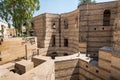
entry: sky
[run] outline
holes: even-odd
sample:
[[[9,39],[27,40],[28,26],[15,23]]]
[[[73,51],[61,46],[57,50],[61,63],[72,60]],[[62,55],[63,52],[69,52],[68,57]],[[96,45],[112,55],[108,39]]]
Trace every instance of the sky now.
[[[39,15],[43,13],[57,13],[57,14],[69,12],[74,10],[77,9],[77,6],[79,2],[79,0],[40,0],[40,10],[35,12],[34,15],[35,16]],[[114,0],[96,0],[97,4],[99,2],[105,2],[112,1],[116,1]]]

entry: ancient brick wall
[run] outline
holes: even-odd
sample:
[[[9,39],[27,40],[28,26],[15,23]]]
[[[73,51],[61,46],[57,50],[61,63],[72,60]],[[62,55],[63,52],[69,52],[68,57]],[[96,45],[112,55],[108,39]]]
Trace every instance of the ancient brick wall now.
[[[79,52],[79,26],[78,22],[79,16],[79,12],[78,11],[80,10],[76,10],[74,11],[69,13],[61,14],[61,46],[63,51],[66,51],[66,53],[71,54]],[[68,47],[64,46],[64,39],[68,39]],[[67,27],[66,29],[66,25],[67,23]]]
[[[47,54],[52,54],[50,53],[56,52],[60,55],[64,55],[64,53],[71,54],[75,53],[80,51],[81,52],[96,53],[98,53],[99,48],[103,47],[104,46],[112,46],[112,39],[113,35],[112,34],[114,22],[117,16],[118,12],[118,7],[117,9],[118,4],[117,1],[112,1],[114,2],[100,3],[96,4],[82,5],[77,9],[74,11],[68,13],[60,14],[45,14],[40,15],[36,17],[35,18],[33,22],[35,25],[35,33],[38,35],[36,35],[38,38],[38,44],[40,48],[41,46],[45,49],[41,51],[44,52],[48,52],[44,54],[46,55]],[[68,45],[66,48],[64,45],[64,39],[67,39],[68,41]],[[54,48],[52,45],[53,41],[52,37],[54,36],[55,38],[55,44]],[[84,46],[80,46],[83,44],[84,44]],[[51,28],[54,27],[55,27],[55,29]],[[67,28],[64,27],[67,26]],[[43,16],[43,15],[44,15],[44,19]],[[107,15],[107,18],[106,17]],[[107,20],[107,23],[106,21]]]
[[[117,17],[114,23],[113,30],[113,40],[114,44],[113,42],[113,47],[116,52],[119,52],[120,50],[120,44],[119,46],[120,38],[119,40],[120,36],[120,26],[119,28],[120,24],[120,16],[119,18],[120,14],[120,2],[118,2],[118,8],[117,13],[118,11]]]
[[[79,17],[79,13],[78,11],[80,10],[77,10],[73,11],[74,12],[59,15],[57,14],[44,14],[44,18],[43,19],[43,15],[41,15],[37,17],[35,17],[34,22],[33,20],[35,32],[37,37],[38,37],[38,44],[39,46],[37,47],[41,48],[40,51],[41,54],[44,55],[50,55],[55,52],[59,54],[56,55],[63,56],[65,54],[73,54],[79,52],[79,50],[82,52],[86,52],[86,45],[85,41],[83,44],[83,42],[79,43],[79,19],[78,21]],[[65,29],[65,25],[64,21],[66,20],[68,25],[67,27],[69,28]],[[64,39],[68,39],[68,44],[69,45],[65,46],[65,42]],[[53,35],[55,37],[54,46],[53,43]],[[42,49],[41,47],[42,45]]]
[[[45,14],[42,14],[42,15],[35,17],[33,21],[34,25],[33,24],[34,30],[35,37],[36,35],[37,37],[38,48],[39,46],[40,48],[45,46],[44,42],[45,36],[45,32],[46,26],[45,28],[46,23],[45,18]]]
[[[117,13],[118,11],[117,17],[114,23],[113,30],[113,47],[112,45],[113,49],[111,60],[111,76],[113,79],[120,80],[120,75],[119,77],[120,73],[120,64],[119,66],[120,62],[120,3],[119,1],[117,5],[118,7]]]
[[[112,27],[114,23],[115,17],[116,19],[117,7],[117,3],[115,2],[109,2],[107,3],[102,3],[94,4],[84,5],[79,7],[80,11],[80,40],[81,42],[85,42],[86,40],[87,44],[87,51],[90,53],[94,53],[98,52],[98,49],[104,46],[111,46],[112,44],[112,40],[111,42],[112,36]],[[103,25],[103,21],[104,13],[105,10],[110,10],[110,15],[111,13],[110,20],[110,25],[106,26]]]
[[[98,67],[101,73],[102,70],[104,74],[105,75],[103,75],[105,79],[109,78],[113,80],[119,80],[120,78],[119,74],[120,76],[120,64],[119,66],[120,62],[120,54],[119,53],[115,53],[117,52],[111,48],[103,48],[99,50],[99,58],[98,62],[99,60],[98,64],[99,62]]]
[[[60,16],[57,14],[46,14],[46,29],[45,42],[45,48],[47,48],[47,55],[49,55],[54,52],[59,51],[57,50],[59,47],[59,22]]]
[[[77,60],[73,59],[75,60],[68,60],[56,61],[55,64],[55,80],[79,80],[79,73],[78,60],[76,59]]]
[[[26,41],[21,38],[6,38],[8,39],[4,39],[4,40],[0,46],[0,50],[1,54],[0,52],[0,57],[1,61],[0,59],[0,64],[4,64],[11,61],[18,60],[22,58],[25,58],[26,56],[26,51],[27,49],[27,57],[29,57],[33,55],[33,52],[36,52],[37,44],[33,44],[28,41],[27,43],[24,42]],[[25,43],[27,46],[27,47],[25,50]],[[36,43],[36,39],[35,42],[33,43]]]
[[[81,59],[69,59],[71,60],[67,59],[69,60],[65,59],[67,60],[56,61],[55,64],[55,80],[89,80],[87,79],[92,80],[104,80],[109,79],[107,78],[111,75],[108,75],[108,73],[106,71],[99,69],[100,68],[92,65],[88,62]]]

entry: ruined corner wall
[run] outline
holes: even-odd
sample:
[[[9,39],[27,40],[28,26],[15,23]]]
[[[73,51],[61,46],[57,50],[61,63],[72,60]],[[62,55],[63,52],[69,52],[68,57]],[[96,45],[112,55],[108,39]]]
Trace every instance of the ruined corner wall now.
[[[113,34],[113,43],[114,41],[113,46],[113,50],[111,60],[111,68],[112,72],[111,70],[112,76],[114,79],[118,79],[119,80],[120,78],[119,74],[120,76],[120,64],[119,66],[120,62],[120,26],[119,28],[120,24],[120,18],[118,18],[117,20],[116,18],[115,25],[113,28],[114,29]]]
[[[119,77],[120,73],[120,64],[119,66],[120,62],[120,2],[118,2],[118,8],[117,13],[118,11],[117,17],[114,24],[113,29],[113,47],[112,45],[113,49],[111,60],[111,74],[114,79],[120,80],[120,75]]]
[[[79,80],[79,71],[78,60],[76,59],[72,60],[68,60],[58,61],[55,62],[55,80]]]
[[[120,64],[119,66],[120,62],[120,55],[113,50],[109,50],[103,49],[104,50],[99,50],[99,60],[98,65],[100,70],[103,71],[104,71],[104,76],[108,77],[106,78],[111,78],[113,80],[120,80],[120,75],[119,77],[120,73]]]
[[[83,60],[79,59],[70,59],[72,60],[68,60],[56,61],[55,64],[55,80],[89,80],[87,79],[92,80],[106,80],[108,76],[105,71],[101,70],[97,67],[93,66],[87,62]],[[104,73],[106,74],[103,74]]]
[[[99,51],[99,56],[98,65],[96,66],[92,64],[96,62],[93,61],[93,62],[80,59],[80,58],[67,59],[63,58],[66,60],[63,60],[55,61],[55,80],[89,80],[87,79],[92,80],[109,80],[107,79],[116,80],[120,80],[120,64],[119,66],[120,62],[120,54],[119,56],[115,54],[113,54],[115,53],[111,51],[113,50],[101,49]]]
[[[120,50],[120,44],[119,46],[120,38],[119,40],[120,36],[120,2],[118,2],[118,8],[117,13],[118,11],[117,17],[114,23],[113,30],[113,40],[114,44],[113,42],[113,47],[114,51],[119,52]]]

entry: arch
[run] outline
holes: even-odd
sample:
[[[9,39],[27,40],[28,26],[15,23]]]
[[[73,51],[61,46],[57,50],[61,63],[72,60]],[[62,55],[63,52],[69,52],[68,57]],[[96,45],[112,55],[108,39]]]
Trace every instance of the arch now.
[[[53,52],[50,54],[57,55],[57,52]]]
[[[56,24],[54,22],[52,25],[52,29],[56,29]]]
[[[64,29],[68,29],[68,21],[66,20],[64,20]]]
[[[64,47],[68,47],[68,39],[65,38],[64,41]]]
[[[55,47],[56,45],[56,40],[55,35],[52,35],[52,47]]]
[[[78,17],[76,17],[75,20],[75,28],[78,28]]]
[[[103,16],[103,26],[110,26],[110,22],[111,12],[110,10],[105,10]]]
[[[68,53],[64,53],[64,56],[68,56]]]
[[[54,58],[59,55],[58,54],[57,52],[52,52],[50,55],[52,59],[56,59]]]

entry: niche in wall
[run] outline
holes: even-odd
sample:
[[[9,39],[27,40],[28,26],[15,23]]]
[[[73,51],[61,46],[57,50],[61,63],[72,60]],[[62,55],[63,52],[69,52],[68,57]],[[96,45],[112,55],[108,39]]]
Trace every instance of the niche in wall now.
[[[68,29],[68,21],[66,20],[64,20],[64,29]]]
[[[54,23],[52,23],[52,29],[56,29],[56,24]]]
[[[111,12],[110,10],[105,10],[103,16],[103,26],[110,26],[110,24]]]

